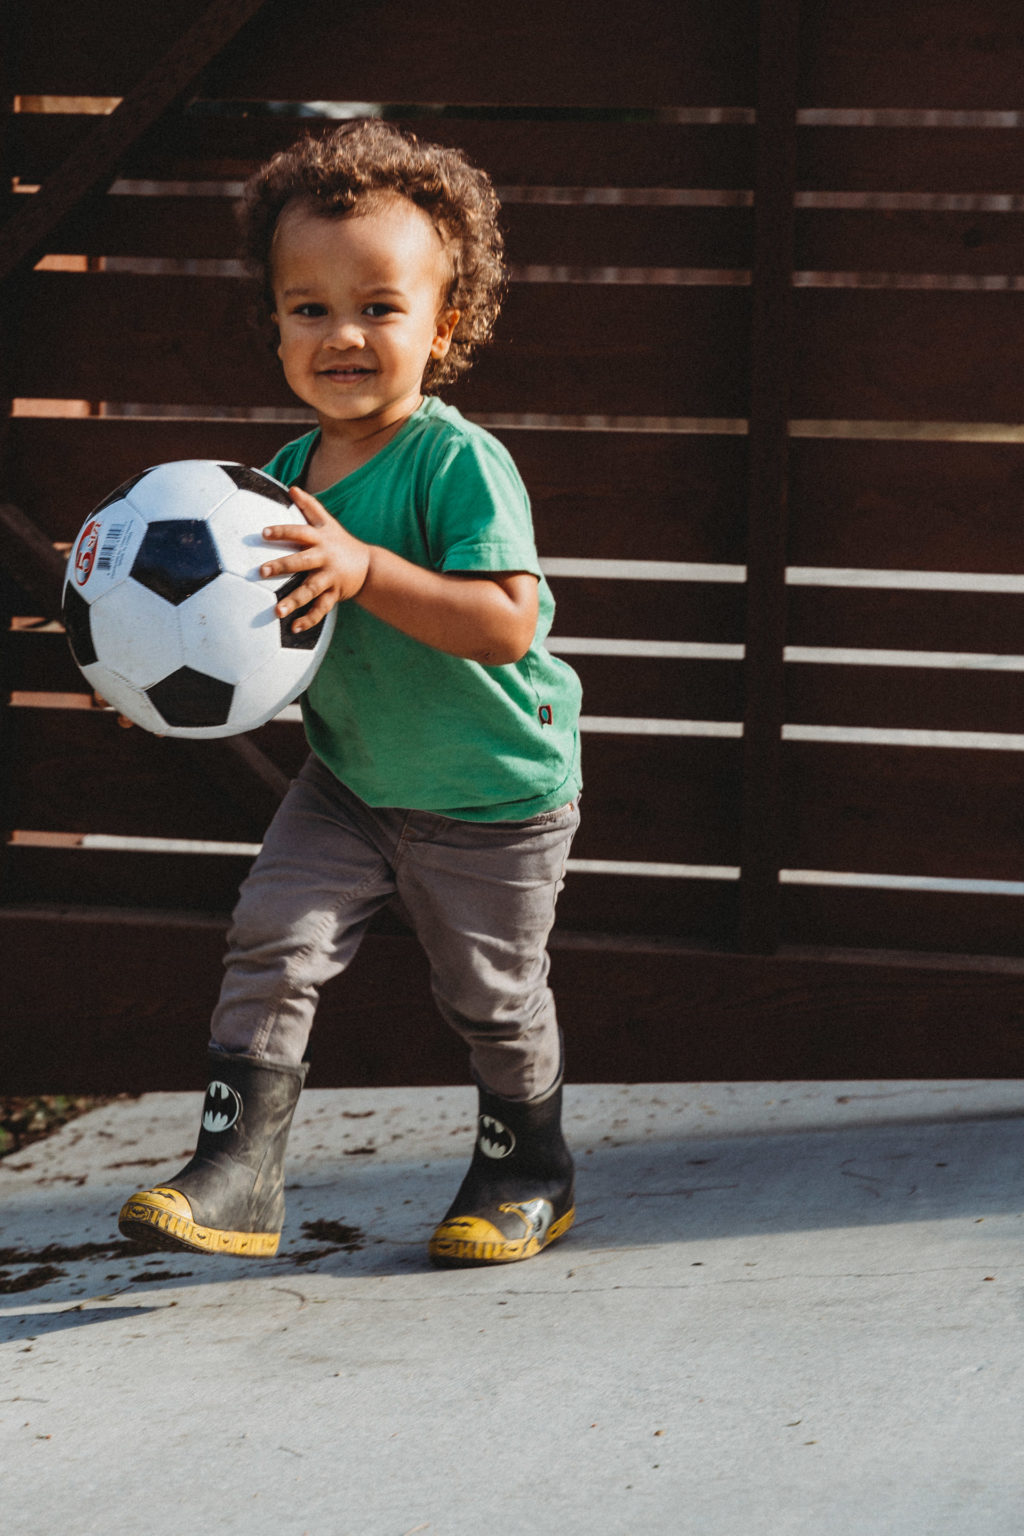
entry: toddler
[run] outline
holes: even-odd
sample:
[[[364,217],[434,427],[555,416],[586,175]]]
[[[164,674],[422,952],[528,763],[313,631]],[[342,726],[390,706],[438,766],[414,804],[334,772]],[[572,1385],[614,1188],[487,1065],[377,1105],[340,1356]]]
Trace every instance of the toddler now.
[[[561,1132],[562,1048],[548,976],[547,942],[578,816],[580,687],[573,670],[544,649],[554,606],[537,560],[526,490],[506,449],[435,394],[469,366],[474,349],[491,338],[505,279],[498,203],[489,179],[458,151],[427,144],[386,123],[366,120],[279,153],[248,182],[242,206],[247,250],[289,386],[315,413],[318,427],[283,448],[265,469],[291,489],[297,520],[265,529],[267,543],[283,547],[261,566],[262,578],[295,582],[276,610],[301,637],[339,607],[332,645],[301,703],[311,755],[280,806],[238,899],[211,1033],[209,1081],[195,1156],[175,1178],[130,1197],[119,1214],[121,1232],[150,1246],[251,1255],[276,1253],[284,1221],[284,1145],[308,1066],[307,1047],[320,987],[349,964],[374,914],[395,898],[426,952],[437,1009],[466,1042],[479,1096],[478,1130],[469,1170],[428,1244],[439,1265],[490,1264],[531,1258],[573,1223],[573,1163]]]

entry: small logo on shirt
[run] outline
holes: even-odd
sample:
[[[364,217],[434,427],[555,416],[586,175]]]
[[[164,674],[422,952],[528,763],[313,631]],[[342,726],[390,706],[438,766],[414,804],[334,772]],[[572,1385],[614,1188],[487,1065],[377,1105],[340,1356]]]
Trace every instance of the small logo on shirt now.
[[[542,726],[548,726],[553,724],[553,714],[552,707],[548,704],[541,704],[538,709],[538,716]]]

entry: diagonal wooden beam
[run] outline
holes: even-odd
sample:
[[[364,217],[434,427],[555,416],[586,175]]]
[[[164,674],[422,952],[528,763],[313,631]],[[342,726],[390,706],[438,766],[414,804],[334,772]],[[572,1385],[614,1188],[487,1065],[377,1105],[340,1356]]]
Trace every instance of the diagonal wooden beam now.
[[[51,539],[19,508],[9,503],[0,503],[0,563],[5,571],[23,590],[44,617],[51,620],[60,616],[61,593],[66,562],[56,549]]]
[[[96,127],[36,194],[24,199],[25,205],[0,234],[0,282],[34,261],[42,254],[47,237],[75,207],[91,195],[107,188],[127,150],[174,102],[263,5],[266,0],[214,0],[200,18],[147,73],[111,115],[98,119]]]

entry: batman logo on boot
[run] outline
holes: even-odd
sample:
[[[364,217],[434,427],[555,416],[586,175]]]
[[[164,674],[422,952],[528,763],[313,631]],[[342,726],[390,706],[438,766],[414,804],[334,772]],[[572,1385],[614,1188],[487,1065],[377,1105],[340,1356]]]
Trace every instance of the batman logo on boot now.
[[[479,1120],[479,1146],[482,1153],[492,1159],[498,1160],[508,1157],[514,1150],[516,1143],[515,1135],[510,1128],[501,1121],[488,1115],[480,1115]]]
[[[242,1101],[237,1091],[225,1082],[214,1079],[208,1086],[202,1112],[202,1129],[212,1133],[218,1133],[230,1129],[238,1120],[242,1112]]]

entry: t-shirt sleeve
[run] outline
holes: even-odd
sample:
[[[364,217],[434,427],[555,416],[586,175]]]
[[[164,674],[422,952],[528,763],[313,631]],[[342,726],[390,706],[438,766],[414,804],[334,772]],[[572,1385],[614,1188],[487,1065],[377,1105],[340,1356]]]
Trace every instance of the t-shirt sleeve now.
[[[431,479],[427,499],[426,532],[432,564],[440,571],[525,571],[540,576],[540,567],[536,550],[528,494],[512,458],[495,438],[461,437],[449,444]]]

